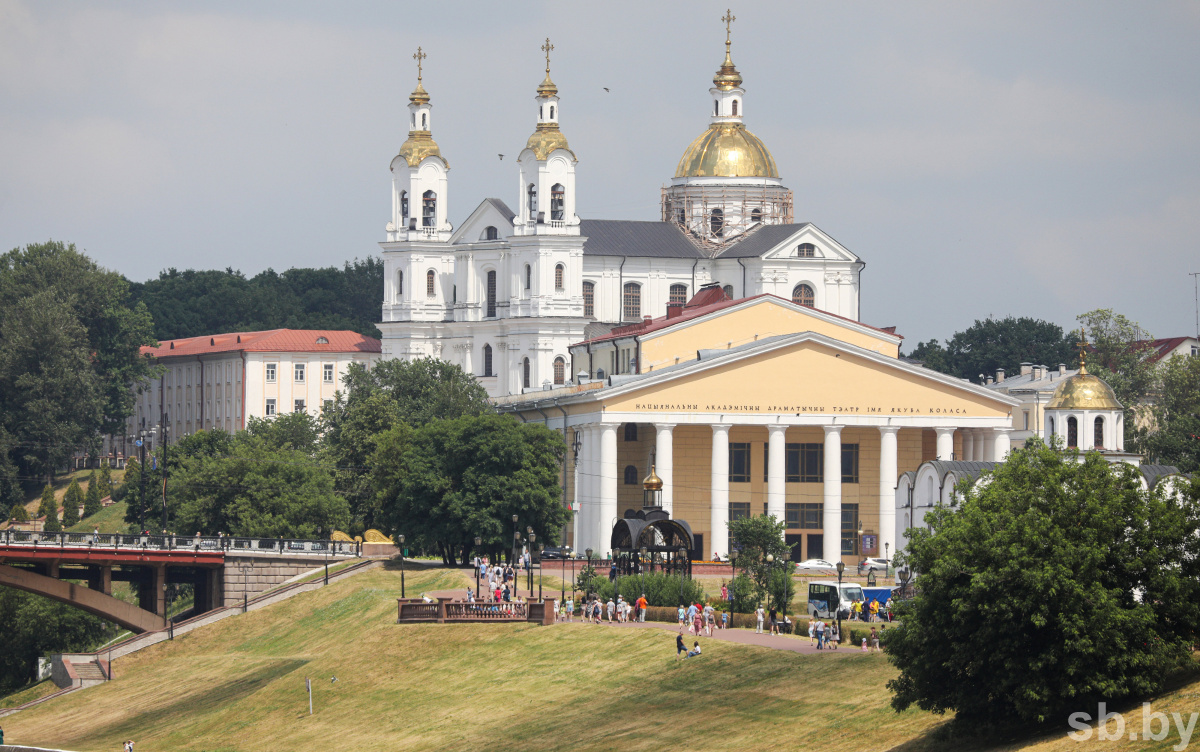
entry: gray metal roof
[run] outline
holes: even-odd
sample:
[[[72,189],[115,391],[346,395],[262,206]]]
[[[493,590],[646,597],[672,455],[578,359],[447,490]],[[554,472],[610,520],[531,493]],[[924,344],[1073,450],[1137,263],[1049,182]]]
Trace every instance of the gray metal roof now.
[[[517,216],[501,199],[495,198],[485,198],[484,202],[489,203],[500,212],[511,222]]]
[[[993,462],[963,461],[943,461],[936,460],[923,463],[933,466],[939,478],[943,480],[948,473],[953,472],[961,477],[976,478],[984,472],[993,469],[1003,463]]]
[[[1053,391],[1067,378],[1078,373],[1078,370],[1066,370],[1060,375],[1056,369],[1052,371],[1043,371],[1041,378],[1035,378],[1034,373],[1007,376],[1003,381],[985,385],[985,387],[994,391],[1006,392],[1012,389],[1024,390]]]
[[[789,237],[810,224],[806,223],[774,225],[763,225],[749,233],[745,238],[737,241],[717,253],[717,258],[737,258],[758,257],[774,248]]]
[[[584,253],[590,255],[677,258],[701,258],[705,255],[692,243],[676,225],[666,222],[581,219],[580,234],[585,236]]]
[[[1173,475],[1180,474],[1179,470],[1176,466],[1143,464],[1138,467],[1146,480],[1148,488],[1153,489],[1159,481],[1166,477]]]

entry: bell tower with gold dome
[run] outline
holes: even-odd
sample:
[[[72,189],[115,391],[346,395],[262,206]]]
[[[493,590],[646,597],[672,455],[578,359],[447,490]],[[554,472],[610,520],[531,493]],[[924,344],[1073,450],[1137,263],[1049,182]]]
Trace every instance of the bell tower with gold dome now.
[[[774,159],[766,145],[744,126],[745,96],[742,77],[731,60],[730,25],[736,18],[728,11],[722,19],[726,26],[725,59],[713,78],[711,115],[709,128],[692,142],[679,161],[674,178],[662,193],[662,218],[679,226],[695,240],[719,255],[721,248],[759,226],[767,224],[790,224],[792,220],[792,192],[782,185]]]
[[[1100,452],[1112,461],[1138,462],[1138,455],[1126,455],[1124,448],[1124,410],[1110,386],[1098,377],[1088,372],[1086,366],[1086,335],[1081,329],[1080,350],[1080,367],[1078,373],[1064,380],[1058,387],[1044,411],[1045,429],[1044,435],[1061,437],[1065,448]]]
[[[393,185],[393,218],[387,228],[389,241],[418,240],[446,241],[453,230],[447,218],[448,171],[449,167],[431,133],[432,107],[429,94],[422,85],[422,64],[427,55],[419,48],[413,56],[418,66],[418,82],[409,99],[410,122],[408,136],[390,165]]]
[[[579,235],[579,219],[575,212],[575,167],[577,160],[559,126],[560,104],[557,87],[550,77],[550,53],[554,48],[548,37],[541,48],[546,58],[545,78],[537,88],[535,100],[539,109],[536,128],[518,158],[521,191],[518,204],[520,208],[514,220],[514,235]]]

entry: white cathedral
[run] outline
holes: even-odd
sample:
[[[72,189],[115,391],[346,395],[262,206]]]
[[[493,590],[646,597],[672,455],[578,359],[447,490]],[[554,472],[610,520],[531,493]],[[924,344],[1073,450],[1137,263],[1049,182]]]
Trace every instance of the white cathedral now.
[[[499,198],[484,199],[458,228],[448,222],[449,165],[432,135],[432,104],[420,76],[410,98],[409,136],[392,162],[392,217],[381,249],[386,268],[382,321],[382,357],[409,359],[431,356],[451,362],[474,374],[494,398],[571,382],[569,346],[627,324],[666,314],[669,304],[683,304],[705,286],[718,285],[729,299],[771,294],[857,321],[859,314],[859,282],[864,262],[811,223],[794,223],[791,191],[783,185],[770,150],[744,126],[745,96],[742,77],[732,63],[727,21],[726,55],[713,80],[710,125],[683,153],[670,184],[662,189],[662,221],[580,219],[576,202],[575,157],[560,126],[561,110],[557,87],[550,78],[549,39],[546,44],[546,76],[536,90],[537,125],[517,160],[519,187],[515,211]],[[594,377],[638,371],[638,363],[617,361],[595,369]]]

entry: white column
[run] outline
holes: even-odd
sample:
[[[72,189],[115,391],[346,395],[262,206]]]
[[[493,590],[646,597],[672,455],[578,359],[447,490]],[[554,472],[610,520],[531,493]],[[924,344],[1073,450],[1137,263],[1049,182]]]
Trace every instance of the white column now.
[[[880,541],[878,555],[892,556],[896,551],[895,509],[896,505],[895,492],[898,476],[898,427],[880,426],[881,438],[879,493]]]
[[[712,532],[706,548],[725,557],[728,553],[729,487],[728,483],[729,443],[728,433],[731,424],[712,424],[713,431],[711,465],[710,524]]]
[[[573,533],[571,545],[577,548],[580,542],[581,528],[582,495],[580,485],[582,475],[581,470],[581,464],[584,458],[582,428],[578,426],[573,430],[579,435],[580,447],[578,454],[574,459],[573,488]]]
[[[673,432],[674,424],[655,423],[656,435],[655,469],[663,484],[661,500],[663,510],[672,515],[673,507]]]
[[[962,429],[962,443],[963,449],[962,454],[962,458],[967,461],[974,460],[975,438],[976,431],[973,429]]]
[[[828,425],[824,427],[823,500],[823,559],[835,564],[841,559],[842,511],[841,496],[841,476],[842,472],[841,451],[841,432],[844,426],[836,425]]]
[[[973,451],[971,459],[974,461],[983,461],[987,459],[984,454],[985,450],[985,439],[984,437],[985,429],[974,429],[974,442]]]
[[[583,443],[581,451],[581,505],[579,513],[579,535],[573,548],[580,553],[593,545],[592,537],[595,526],[596,473],[594,460],[597,435],[592,425],[582,426],[583,434]]]
[[[597,530],[598,545],[594,546],[598,556],[607,556],[611,554],[611,532],[617,516],[617,494],[618,482],[616,424],[602,424],[599,429],[600,469],[600,501],[598,505],[599,515]]]
[[[767,488],[767,513],[779,520],[784,520],[786,516],[785,509],[785,495],[786,425],[769,425]]]
[[[939,427],[934,429],[937,435],[936,450],[936,454],[937,460],[944,461],[949,461],[953,459],[953,452],[954,444],[953,439],[955,427]]]
[[[996,451],[996,436],[995,431],[984,429],[982,433],[983,449],[981,461],[995,461]]]
[[[1010,449],[1010,433],[1008,429],[995,429],[994,436],[994,448],[993,461],[1000,462],[1004,461]]]

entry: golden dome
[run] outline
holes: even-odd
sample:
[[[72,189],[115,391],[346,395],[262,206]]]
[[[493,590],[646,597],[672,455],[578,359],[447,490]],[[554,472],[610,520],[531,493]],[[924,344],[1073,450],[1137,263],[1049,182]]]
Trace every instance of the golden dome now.
[[[643,483],[644,490],[662,490],[663,486],[663,480],[656,474],[654,465],[652,465],[650,473],[644,480]]]
[[[1101,379],[1087,372],[1082,366],[1079,373],[1063,381],[1056,390],[1050,402],[1046,405],[1046,409],[1079,410],[1122,410],[1122,406],[1117,400],[1111,388]]]
[[[721,90],[726,91],[736,88],[740,88],[743,80],[739,73],[732,62],[729,51],[727,41],[727,49],[725,59],[722,65],[718,70],[713,79],[714,86]]]
[[[541,84],[537,88],[537,96],[543,98],[548,98],[557,95],[557,88],[550,78],[549,71],[547,71],[545,78]]]
[[[562,149],[568,151],[574,159],[574,154],[570,150],[565,136],[554,123],[544,123],[538,125],[536,130],[527,141],[526,148],[533,150],[537,161],[544,161],[555,149]]]
[[[675,177],[746,177],[779,178],[775,162],[770,152],[759,138],[747,130],[742,123],[723,122],[713,124],[688,147],[677,166]]]
[[[428,92],[423,87],[423,85],[419,77],[416,88],[414,90],[410,95],[410,102],[414,104],[425,104],[429,102],[430,98]]]
[[[399,156],[403,157],[410,168],[418,166],[426,157],[435,156],[439,158],[448,169],[448,163],[440,153],[439,145],[432,139],[430,131],[423,130],[421,131],[410,131],[407,139],[402,145],[399,152]]]

